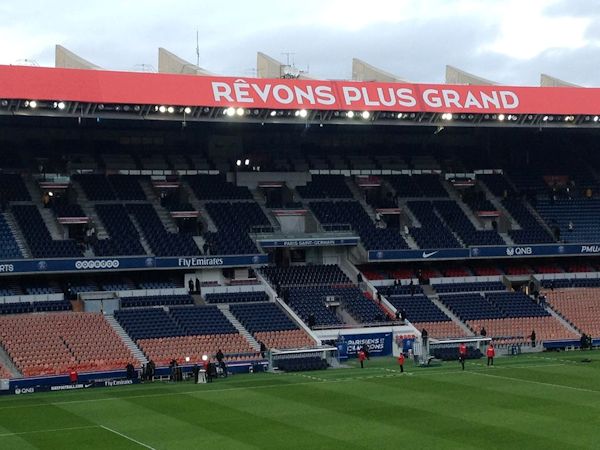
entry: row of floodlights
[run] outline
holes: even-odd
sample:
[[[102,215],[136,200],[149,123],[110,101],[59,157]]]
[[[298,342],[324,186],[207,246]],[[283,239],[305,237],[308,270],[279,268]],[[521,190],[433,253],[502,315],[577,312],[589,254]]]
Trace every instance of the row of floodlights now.
[[[173,114],[177,112],[185,114],[192,114],[192,108],[188,106],[184,107],[178,107],[163,105],[155,105],[153,111],[163,114]],[[249,114],[260,115],[260,110],[248,110],[241,107],[228,107],[223,110],[223,114],[230,118],[235,116],[242,117]],[[518,121],[519,115],[510,114],[506,115],[502,114],[487,114],[483,115],[483,120],[493,120],[501,122],[508,121]],[[445,121],[460,120],[474,120],[476,115],[470,114],[443,113],[440,118]],[[368,111],[357,112],[351,111],[341,113],[337,112],[333,114],[336,117],[343,115],[350,119],[357,117],[368,121],[371,117],[371,113]],[[544,122],[575,122],[575,116],[571,115],[561,116],[545,115],[540,119]],[[417,117],[415,113],[382,113],[384,118],[394,117],[398,119],[409,119]],[[38,108],[39,104],[37,100],[26,100],[23,105],[27,108],[34,109]],[[293,112],[293,116],[301,118],[309,117],[307,109],[301,109]],[[54,109],[64,110],[66,107],[65,101],[54,101],[51,104]],[[588,116],[583,117],[585,122],[600,122],[600,116]],[[269,114],[270,117],[275,117],[281,115],[281,111],[272,110]],[[0,104],[5,108],[8,104],[8,100],[2,100]],[[524,117],[528,120],[533,120],[535,116],[530,114]],[[126,106],[121,109],[127,112],[130,108]],[[141,108],[137,106],[133,109],[138,112]],[[99,105],[98,108],[102,111],[104,105]],[[208,112],[208,108],[205,107],[203,111]]]

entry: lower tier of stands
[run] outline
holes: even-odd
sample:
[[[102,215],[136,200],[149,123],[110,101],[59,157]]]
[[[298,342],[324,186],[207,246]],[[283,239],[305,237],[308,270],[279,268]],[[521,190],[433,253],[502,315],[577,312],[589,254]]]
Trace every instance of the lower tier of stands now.
[[[294,330],[266,331],[254,333],[254,336],[258,341],[264,343],[268,349],[287,349],[309,347],[314,347],[315,343],[307,333],[300,329]]]
[[[544,317],[526,317],[495,319],[485,319],[471,320],[467,321],[467,325],[472,329],[478,331],[485,327],[488,337],[493,337],[498,344],[507,344],[527,342],[531,342],[531,333],[535,330],[536,342],[548,340],[569,339],[577,339],[580,337],[568,329],[553,317],[549,316]]]
[[[600,289],[596,288],[589,289],[581,288],[574,288],[570,289],[563,289],[551,291],[546,293],[547,300],[554,310],[556,311],[585,334],[595,337],[600,337]]]
[[[101,314],[91,313],[70,313],[52,313],[17,315],[0,317],[0,342],[16,366],[24,376],[66,374],[72,369],[83,371],[123,369],[129,362],[139,367],[139,363]]]
[[[12,378],[12,375],[9,370],[0,363],[0,379],[7,379]]]
[[[427,330],[429,337],[438,338],[465,337],[468,336],[464,329],[459,326],[454,322],[450,320],[437,322],[410,322],[420,331]]]
[[[140,339],[137,343],[149,360],[153,360],[157,366],[167,365],[174,359],[180,364],[186,364],[186,357],[190,358],[190,363],[202,363],[202,355],[208,355],[212,360],[219,349],[223,352],[226,360],[259,359],[260,355],[240,333],[221,334],[188,336],[183,336],[152,339]]]

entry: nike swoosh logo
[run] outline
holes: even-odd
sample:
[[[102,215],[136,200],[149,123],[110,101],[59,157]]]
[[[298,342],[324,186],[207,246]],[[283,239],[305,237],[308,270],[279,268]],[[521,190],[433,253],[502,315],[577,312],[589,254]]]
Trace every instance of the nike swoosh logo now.
[[[422,257],[424,258],[428,258],[438,253],[438,251],[434,251],[432,252],[428,252],[430,253],[424,252],[422,253]]]

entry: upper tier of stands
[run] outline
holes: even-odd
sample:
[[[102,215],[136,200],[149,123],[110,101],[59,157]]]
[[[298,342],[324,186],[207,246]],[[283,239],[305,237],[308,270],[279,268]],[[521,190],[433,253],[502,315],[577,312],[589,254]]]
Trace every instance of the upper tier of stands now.
[[[298,186],[296,189],[301,196],[306,199],[325,199],[329,198],[336,199],[352,199],[353,195],[346,183],[346,177],[342,175],[313,175],[311,181],[304,186]]]
[[[482,319],[496,319],[510,317],[541,317],[550,315],[529,297],[521,292],[486,292],[485,295],[478,293],[444,294],[439,296],[440,300],[455,314],[464,321]]]
[[[200,200],[239,200],[252,199],[252,195],[247,187],[237,186],[235,184],[227,182],[224,176],[220,175],[197,175],[195,176],[188,176],[184,178],[189,184],[197,198]]]
[[[134,216],[151,248],[153,253],[157,256],[193,256],[200,255],[200,251],[193,239],[191,235],[184,233],[171,233],[166,230],[157,213],[153,206],[147,203],[126,205],[128,212]]]
[[[110,175],[106,176],[101,174],[86,174],[74,176],[74,180],[79,182],[87,198],[92,201],[113,201],[117,200],[128,201],[142,201],[147,200],[146,196],[139,182],[139,178],[134,176],[122,175]]]
[[[450,230],[440,219],[435,212],[433,203],[429,201],[408,201],[407,205],[421,225],[421,227],[410,227],[410,233],[421,248],[459,248],[461,246]]]
[[[395,175],[387,177],[387,178],[394,189],[398,197],[404,198],[417,197],[448,197],[448,192],[444,187],[438,174],[415,174],[413,175]]]
[[[109,236],[109,239],[99,239],[93,245],[95,254],[100,256],[144,255],[146,253],[140,242],[140,237],[123,204],[97,204],[95,208]]]
[[[540,198],[537,205],[537,209],[546,222],[552,226],[558,226],[560,229],[560,237],[562,241],[570,243],[589,243],[600,242],[600,228],[598,219],[600,216],[600,198],[560,198],[554,201],[548,198]]]
[[[5,219],[4,213],[0,213],[0,259],[15,259],[22,258],[22,254],[18,246],[17,242],[13,233]]]
[[[364,246],[368,250],[407,249],[408,245],[399,233],[399,229],[387,228],[377,228],[360,203],[353,201],[344,201],[332,202],[322,201],[320,202],[310,202],[309,206],[321,224],[325,225],[340,224],[350,224],[353,229],[358,233]]]
[[[258,249],[248,234],[255,226],[262,227],[270,227],[270,222],[264,214],[259,205],[255,202],[215,202],[206,204],[206,208],[213,221],[217,227],[218,233],[207,232],[204,236],[210,248],[210,254],[253,254],[258,253]]]
[[[456,202],[448,201],[435,201],[434,206],[447,225],[454,231],[467,246],[478,245],[504,245],[505,243],[497,232],[492,230],[477,230]]]
[[[11,210],[24,236],[33,257],[38,258],[82,257],[82,253],[77,244],[74,240],[53,240],[36,205],[12,205]]]

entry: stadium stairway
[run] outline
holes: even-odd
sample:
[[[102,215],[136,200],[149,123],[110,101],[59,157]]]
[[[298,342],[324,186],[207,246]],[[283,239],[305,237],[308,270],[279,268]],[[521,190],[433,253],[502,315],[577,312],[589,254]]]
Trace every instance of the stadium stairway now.
[[[259,206],[263,212],[263,213],[273,227],[278,228],[280,227],[280,223],[270,210],[266,206],[266,201],[264,197],[260,191],[257,189],[255,190],[251,190],[251,195],[252,193],[253,198]]]
[[[158,199],[156,195],[149,179],[147,178],[140,178],[139,183],[146,198],[152,205],[156,212],[163,226],[167,232],[173,233],[177,233],[178,229],[170,214],[170,212],[160,204],[160,200]]]
[[[547,302],[544,308],[546,311],[566,328],[573,333],[580,335],[582,334],[582,331],[577,328],[567,320],[558,312],[553,309]]]
[[[104,317],[108,324],[112,327],[123,342],[130,351],[131,351],[135,358],[139,360],[143,364],[147,364],[148,360],[145,355],[125,331],[111,313],[104,316]]]
[[[207,228],[203,231],[213,232],[213,233],[218,231],[217,227],[208,213],[205,207],[205,202],[198,200],[193,190],[187,181],[181,178],[181,188],[184,190],[188,197],[188,201],[196,211],[199,211],[201,217]]]
[[[20,228],[19,227],[16,222],[14,216],[11,211],[7,210],[4,214],[4,218],[14,237],[18,247],[20,251],[24,258],[31,258],[32,255],[30,250]]]
[[[371,219],[371,221],[375,222],[376,214],[373,208],[366,202],[364,193],[362,192],[360,188],[356,185],[351,177],[345,177],[345,182],[353,196],[354,200],[358,201],[363,208]]]
[[[22,375],[14,364],[10,357],[4,348],[0,345],[0,363],[4,368],[8,370],[13,378],[21,378]]]
[[[218,308],[233,325],[239,332],[250,344],[252,348],[256,351],[260,351],[260,345],[252,335],[237,319],[234,315],[230,312],[228,304],[217,304]]]
[[[479,180],[478,185],[485,194],[487,200],[491,202],[502,215],[508,219],[510,224],[510,229],[514,230],[523,229],[519,224],[511,215],[498,199],[490,190],[485,183]],[[509,240],[511,245],[515,245],[511,238],[507,234],[501,233],[502,237]]]
[[[472,330],[454,314],[439,300],[439,296],[434,291],[431,286],[422,286],[424,294],[428,297],[430,301],[434,304],[441,310],[458,326],[465,332],[467,336],[474,336],[475,334],[473,330]]]

